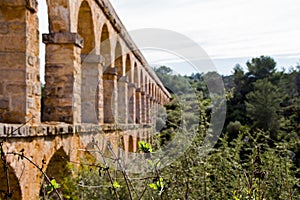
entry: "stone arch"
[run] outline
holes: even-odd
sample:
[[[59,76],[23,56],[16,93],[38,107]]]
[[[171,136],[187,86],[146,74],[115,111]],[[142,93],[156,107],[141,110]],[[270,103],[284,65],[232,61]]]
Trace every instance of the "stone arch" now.
[[[100,51],[101,63],[103,70],[103,74],[102,78],[103,84],[103,119],[104,123],[114,123],[115,121],[115,117],[114,119],[115,113],[115,96],[116,84],[115,75],[116,75],[115,71],[111,68],[112,64],[111,46],[110,33],[107,24],[104,24],[102,27],[100,39]]]
[[[137,63],[136,62],[134,63],[133,72],[134,70],[133,75],[133,81],[136,87],[138,88],[140,86],[139,83],[139,75],[138,71],[139,73]]]
[[[144,74],[142,68],[140,71],[140,87],[143,92],[145,92],[145,79]]]
[[[129,85],[128,86],[128,111],[129,109],[128,116],[128,123],[133,123],[135,119],[135,89],[134,82],[132,76],[133,72],[131,62],[130,56],[131,55],[127,54],[126,59],[125,73],[128,78]]]
[[[102,64],[105,69],[110,66],[111,66],[111,49],[110,34],[108,28],[106,24],[105,23],[102,27],[100,39],[101,44],[100,45],[100,54],[102,58]]]
[[[119,41],[117,41],[115,49],[114,66],[116,69],[117,74],[119,78],[123,76],[124,75],[123,72],[123,58],[122,49],[121,45]]]
[[[118,103],[117,108],[118,114],[117,112],[118,123],[123,123],[121,124],[127,123],[127,117],[128,119],[127,113],[128,107],[127,90],[128,92],[127,83],[127,78],[128,77],[124,76],[123,63],[123,56],[122,47],[119,41],[117,41],[115,49],[115,54],[114,58],[115,58],[114,62],[114,66],[118,77],[118,81],[117,83],[118,87],[117,100]]]
[[[140,106],[141,110],[141,114],[140,123],[145,123],[146,121],[146,93],[145,88],[146,90],[145,85],[145,78],[143,70],[141,68],[140,73],[140,84],[141,98],[141,102]]]
[[[56,1],[52,0],[47,0],[48,9],[49,23],[49,31],[50,33],[61,32],[70,32],[70,27],[71,29],[70,22],[70,13],[69,0],[60,0]]]
[[[87,1],[83,1],[80,6],[78,16],[77,31],[79,35],[83,38],[84,42],[83,48],[81,50],[81,122],[86,123],[97,123],[99,118],[99,89],[98,85],[100,73],[98,67],[99,64],[95,58],[96,56],[94,48],[95,48],[95,42],[94,27],[91,8]]]
[[[133,75],[133,81],[135,85],[136,89],[135,102],[135,123],[138,124],[140,123],[141,115],[141,92],[139,86],[140,88],[139,79],[139,70],[136,62],[134,63],[133,72],[134,70]]]
[[[151,79],[149,78],[147,83],[148,89],[148,95],[152,96],[152,90]]]
[[[132,72],[131,59],[129,54],[127,54],[125,64],[125,73],[128,78],[128,81],[131,83],[133,83],[132,76]]]
[[[18,179],[12,167],[8,164],[9,180],[10,186],[10,190],[12,193],[12,195],[11,200],[17,200],[22,199],[22,194],[20,184]],[[0,173],[0,199],[5,199],[5,194],[7,191],[6,174],[2,165],[2,163],[1,162]]]
[[[77,31],[80,36],[84,39],[84,43],[83,47],[81,51],[81,54],[85,56],[89,54],[94,50],[95,46],[94,26],[92,15],[92,11],[90,6],[86,0],[82,2],[80,6],[78,16]]]
[[[52,156],[48,163],[46,171],[47,176],[51,179],[49,180],[55,179],[57,183],[62,183],[65,177],[70,176],[71,174],[71,172],[67,165],[68,161],[70,160],[69,157],[64,150],[62,146],[61,148],[56,151]],[[43,195],[45,191],[44,190],[44,184],[41,185],[40,195]],[[54,197],[56,194],[53,193]],[[62,189],[61,187],[59,190]]]

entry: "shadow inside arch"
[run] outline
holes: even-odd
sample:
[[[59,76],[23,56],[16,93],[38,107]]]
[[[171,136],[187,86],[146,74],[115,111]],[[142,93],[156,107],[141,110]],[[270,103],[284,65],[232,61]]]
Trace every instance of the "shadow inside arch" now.
[[[62,195],[63,191],[63,187],[64,188],[62,184],[67,177],[71,176],[71,171],[68,166],[69,157],[63,149],[63,147],[60,148],[60,149],[56,151],[49,162],[47,166],[46,172],[47,176],[51,179],[50,180],[56,179],[54,180],[61,186],[58,190]],[[44,180],[41,186],[40,193],[40,197],[43,197],[48,195],[46,189],[45,190],[45,185],[47,185],[46,181]],[[58,199],[57,195],[53,191],[49,196],[50,199]]]
[[[19,181],[19,180],[15,174],[14,171],[11,166],[8,165],[9,179],[10,192],[12,193],[10,200],[18,200],[22,199],[22,195],[20,186]],[[6,173],[4,170],[3,164],[1,161],[0,174],[0,199],[6,199],[5,196],[8,190],[7,186],[7,182]]]

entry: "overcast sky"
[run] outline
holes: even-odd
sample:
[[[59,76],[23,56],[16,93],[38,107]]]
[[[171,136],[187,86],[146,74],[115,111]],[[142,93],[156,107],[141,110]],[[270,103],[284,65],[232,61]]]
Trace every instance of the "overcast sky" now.
[[[213,60],[219,72],[226,74],[230,74],[235,64],[239,63],[245,66],[245,62],[251,58],[263,55],[268,55],[274,57],[278,64],[279,69],[283,66],[288,67],[292,65],[296,65],[300,57],[300,0],[110,0],[127,30],[131,30],[143,28],[160,28],[172,30],[187,36],[199,44],[208,54]],[[164,61],[160,58],[155,59],[155,56],[149,56],[145,53],[150,63],[169,63],[170,59]],[[180,65],[176,65],[179,72],[185,73],[186,68],[178,69]]]
[[[124,25],[128,31],[144,28],[153,28],[168,29],[185,35],[199,44],[208,54],[212,59],[219,72],[223,74],[230,74],[234,66],[238,63],[244,66],[246,61],[253,57],[264,55],[272,56],[277,61],[279,70],[283,66],[287,68],[292,65],[295,66],[300,58],[300,0],[110,0]],[[188,68],[187,64],[170,54],[159,52],[143,51],[144,54],[150,64],[159,65],[165,64],[170,66],[177,72],[184,74],[190,74],[194,69]],[[40,27],[41,33],[47,32],[47,26],[44,19],[40,19],[41,23]],[[40,6],[40,10],[42,14],[46,12],[44,2],[39,0]]]

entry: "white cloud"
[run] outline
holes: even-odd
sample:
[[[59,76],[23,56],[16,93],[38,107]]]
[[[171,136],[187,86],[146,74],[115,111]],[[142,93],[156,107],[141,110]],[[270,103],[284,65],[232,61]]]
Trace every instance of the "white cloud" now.
[[[221,71],[228,74],[236,62],[243,61],[249,58],[262,55],[270,55],[286,61],[289,59],[293,61],[300,58],[300,28],[299,24],[300,14],[300,1],[296,0],[194,0],[110,0],[116,11],[128,31],[143,28],[159,28],[173,30],[189,37],[196,42],[215,60]],[[181,63],[180,58],[168,55],[163,56],[153,56],[146,55],[146,58],[155,63]],[[39,6],[40,24],[40,32],[44,33],[48,32],[45,3],[41,1]],[[41,66],[43,66],[43,58],[41,58]],[[42,51],[45,46],[41,46]],[[224,69],[226,64],[228,69]]]
[[[296,0],[281,0],[277,1],[267,0],[203,0],[199,1],[193,0],[166,0],[162,1],[134,0],[125,1],[121,0],[111,0],[126,27],[130,30],[141,28],[164,28],[176,31],[184,34],[196,41],[214,58],[253,56],[257,56],[263,54],[282,54],[299,53],[300,39],[298,39],[300,28],[298,25],[300,17],[300,2]]]

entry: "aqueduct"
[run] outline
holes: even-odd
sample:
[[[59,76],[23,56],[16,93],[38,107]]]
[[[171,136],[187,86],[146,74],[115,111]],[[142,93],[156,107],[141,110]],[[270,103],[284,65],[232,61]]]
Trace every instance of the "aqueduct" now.
[[[43,34],[43,42],[46,46],[45,85],[42,92],[40,80],[39,39],[37,0],[0,0],[0,137],[5,141],[3,145],[4,150],[8,152],[17,152],[24,151],[25,155],[40,166],[44,164],[48,171],[54,170],[55,165],[53,161],[62,155],[70,160],[78,160],[79,153],[77,149],[84,148],[91,139],[102,133],[106,139],[114,143],[121,137],[125,151],[136,151],[138,140],[144,140],[151,141],[151,134],[157,109],[169,101],[170,95],[148,64],[146,60],[129,35],[108,0],[46,0],[48,8],[49,33]],[[15,156],[6,155],[9,166],[9,176],[14,189],[12,199],[38,199],[42,181],[42,177],[38,170],[28,162],[19,159]],[[6,191],[3,170],[1,165],[1,191]]]

